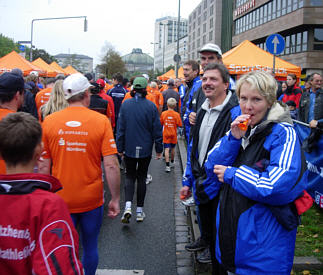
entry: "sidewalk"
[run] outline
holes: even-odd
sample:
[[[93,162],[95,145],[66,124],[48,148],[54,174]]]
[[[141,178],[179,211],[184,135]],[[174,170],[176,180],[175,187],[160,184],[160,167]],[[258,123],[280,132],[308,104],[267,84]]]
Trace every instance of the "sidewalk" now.
[[[323,268],[323,262],[318,259],[315,257],[294,257],[294,261],[293,268],[295,270],[302,270],[307,269],[305,270]],[[187,155],[186,151],[186,147],[184,139],[180,137],[178,137],[178,146],[179,154],[181,158],[181,164],[183,168],[183,172],[186,165]],[[200,234],[198,227],[195,222],[196,217],[193,210],[190,210],[191,214],[187,216],[191,218],[190,224],[192,225],[191,232],[193,239],[194,240],[198,238]],[[203,270],[199,270],[199,266],[201,266],[194,263],[194,265],[197,265],[197,269],[198,269],[196,274],[201,274],[201,272],[205,272],[204,267]]]

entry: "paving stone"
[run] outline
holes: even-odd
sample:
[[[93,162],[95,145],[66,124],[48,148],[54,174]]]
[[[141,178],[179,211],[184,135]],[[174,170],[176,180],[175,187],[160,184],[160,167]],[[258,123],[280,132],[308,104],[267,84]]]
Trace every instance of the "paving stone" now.
[[[176,261],[178,267],[186,267],[184,266],[188,267],[192,267],[193,266],[192,259],[190,258],[188,259],[178,259],[177,262]]]
[[[187,224],[186,226],[180,225],[176,226],[176,227],[175,231],[178,232],[188,232],[188,229],[189,231]]]
[[[195,274],[194,271],[193,267],[178,267],[177,270],[177,274],[180,275],[193,275]]]

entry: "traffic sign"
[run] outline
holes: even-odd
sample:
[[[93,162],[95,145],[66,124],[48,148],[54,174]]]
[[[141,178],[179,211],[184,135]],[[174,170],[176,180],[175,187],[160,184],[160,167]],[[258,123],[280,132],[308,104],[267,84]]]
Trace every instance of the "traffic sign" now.
[[[273,34],[269,36],[268,36],[266,40],[266,49],[272,54],[277,55],[283,52],[285,48],[285,41],[283,37],[281,35],[277,34]]]
[[[179,54],[175,54],[173,58],[174,62],[180,62],[181,60],[181,56]]]
[[[19,45],[19,50],[23,52],[25,51],[25,46],[23,45]]]

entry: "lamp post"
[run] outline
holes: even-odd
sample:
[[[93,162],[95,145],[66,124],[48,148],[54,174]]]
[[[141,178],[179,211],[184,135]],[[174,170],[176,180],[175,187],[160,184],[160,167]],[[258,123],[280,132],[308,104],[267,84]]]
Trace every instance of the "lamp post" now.
[[[151,43],[154,47],[154,65],[153,70],[155,74],[155,45],[158,45],[160,43],[156,42],[150,42],[150,45]]]
[[[160,23],[160,26],[164,26],[163,42],[163,50],[162,48],[163,52],[162,56],[162,60],[163,74],[165,71],[164,61],[165,55],[165,40],[166,28],[166,24],[164,23]]]
[[[85,16],[76,16],[72,17],[65,17],[47,18],[33,19],[31,23],[31,38],[30,42],[31,46],[30,53],[30,62],[32,61],[32,57],[33,39],[33,24],[35,21],[52,20],[72,19],[79,18],[84,18],[84,32],[88,31],[87,30],[87,17]]]
[[[178,12],[178,16],[177,33],[177,50],[176,67],[176,78],[178,78],[179,60],[180,62],[179,49],[179,42],[180,36],[179,38],[180,32],[180,0],[179,1]]]

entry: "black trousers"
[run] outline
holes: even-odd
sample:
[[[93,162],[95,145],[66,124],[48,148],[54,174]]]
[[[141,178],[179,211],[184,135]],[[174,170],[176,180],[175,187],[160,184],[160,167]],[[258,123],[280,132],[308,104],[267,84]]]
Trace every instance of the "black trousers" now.
[[[149,165],[151,158],[151,156],[144,158],[132,158],[125,156],[124,159],[126,167],[125,191],[125,201],[133,201],[134,192],[135,188],[135,183],[137,179],[137,207],[144,207],[144,201],[146,193],[146,179]]]
[[[215,256],[216,229],[216,211],[217,209],[219,196],[216,196],[214,199],[205,204],[202,204],[198,205],[200,214],[200,218],[203,235],[203,239],[208,243],[209,243],[211,255],[212,265],[212,275],[227,275],[227,273],[221,265],[220,265]]]

